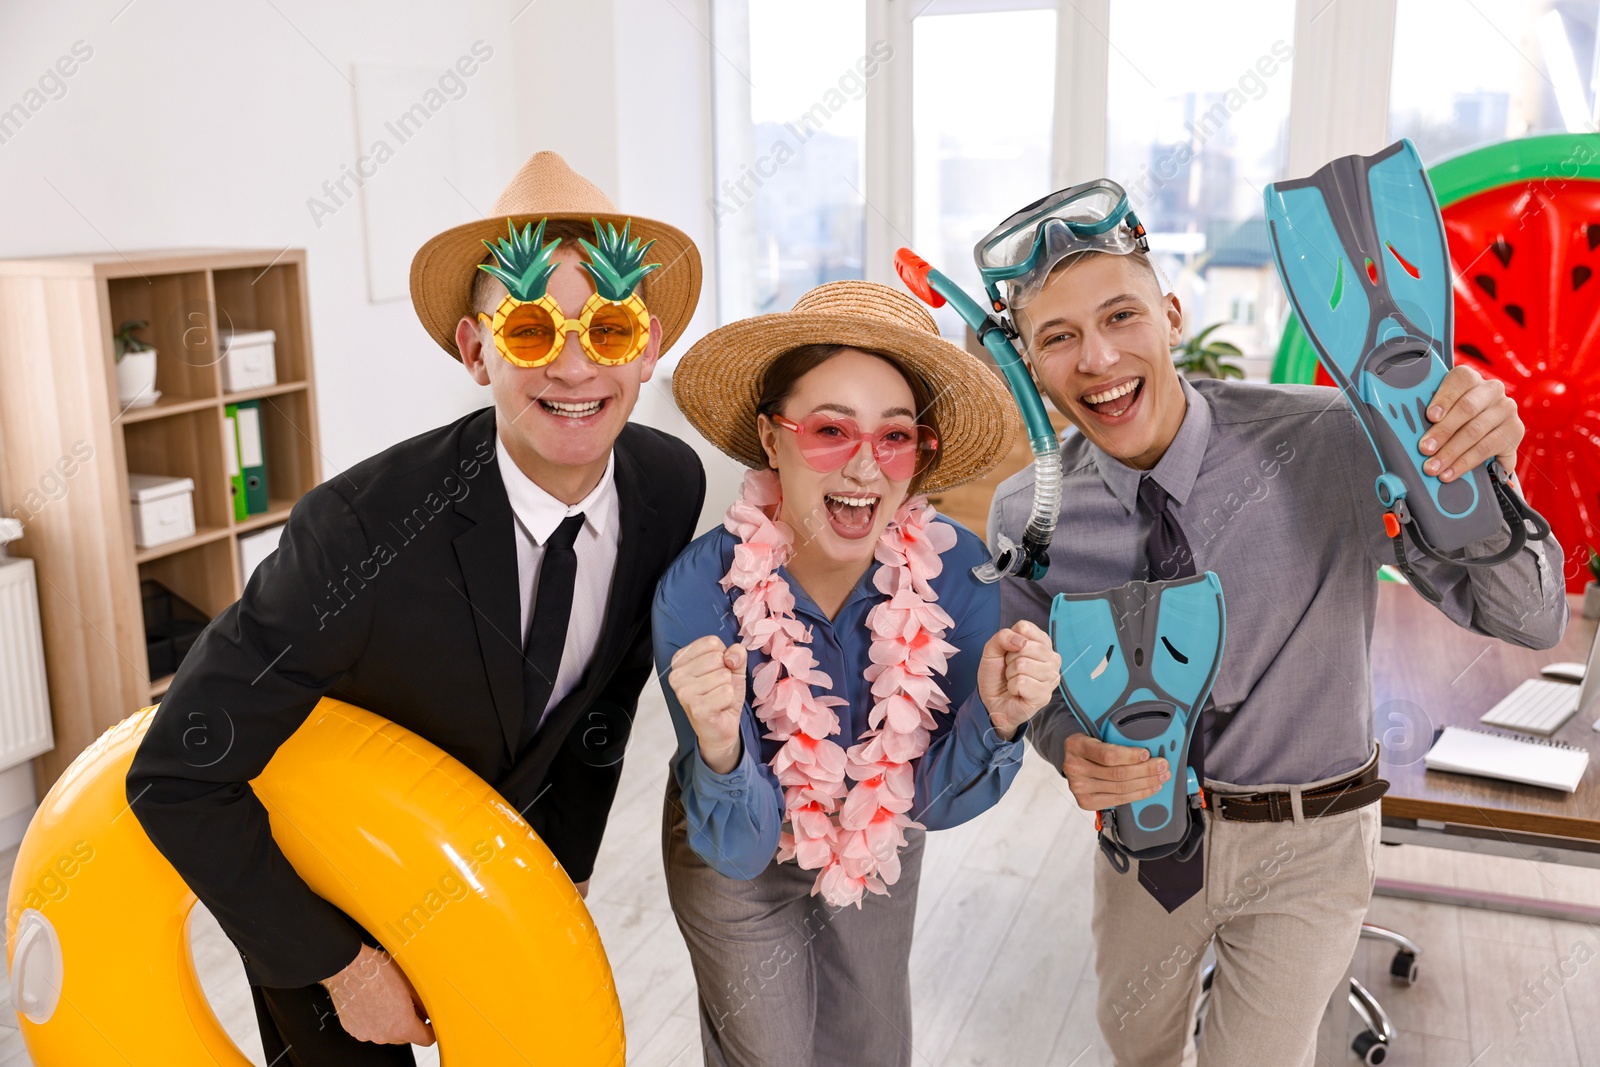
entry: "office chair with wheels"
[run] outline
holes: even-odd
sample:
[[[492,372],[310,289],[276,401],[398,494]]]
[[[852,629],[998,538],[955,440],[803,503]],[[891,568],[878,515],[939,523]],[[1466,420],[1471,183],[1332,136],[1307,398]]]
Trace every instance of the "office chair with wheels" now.
[[[1353,976],[1349,980],[1348,1000],[1351,1008],[1363,1022],[1364,1028],[1351,1043],[1352,1051],[1366,1064],[1376,1066],[1386,1062],[1389,1048],[1396,1040],[1398,1032],[1384,1008],[1362,982]],[[1411,986],[1419,980],[1418,960],[1422,951],[1418,945],[1403,935],[1375,924],[1363,923],[1360,936],[1387,942],[1397,947],[1390,966],[1391,979],[1396,985]],[[1201,1032],[1214,978],[1215,963],[1203,967],[1201,993],[1196,1006],[1196,1035]]]

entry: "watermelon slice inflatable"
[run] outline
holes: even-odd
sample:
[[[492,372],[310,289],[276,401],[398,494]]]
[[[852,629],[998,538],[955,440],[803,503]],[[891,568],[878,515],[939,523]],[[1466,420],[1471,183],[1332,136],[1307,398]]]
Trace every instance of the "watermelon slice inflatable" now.
[[[1545,516],[1566,553],[1567,590],[1580,593],[1589,577],[1586,565],[1590,546],[1600,549],[1600,135],[1564,134],[1502,142],[1443,161],[1429,170],[1444,221],[1455,278],[1455,359],[1503,382],[1528,430],[1517,461],[1519,478],[1526,501]],[[1297,320],[1290,317],[1279,349],[1272,380],[1330,384]]]

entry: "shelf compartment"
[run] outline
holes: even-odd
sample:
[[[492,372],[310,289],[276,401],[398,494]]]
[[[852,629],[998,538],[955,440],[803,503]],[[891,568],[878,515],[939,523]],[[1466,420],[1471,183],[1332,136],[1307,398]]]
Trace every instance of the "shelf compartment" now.
[[[236,574],[233,558],[233,544],[231,539],[224,537],[161,558],[141,563],[138,567],[139,580],[155,579],[213,619],[237,599]]]
[[[261,418],[270,508],[266,514],[272,514],[283,502],[296,500],[317,484],[318,456],[315,444],[315,429],[308,392],[298,391],[261,399]],[[262,515],[253,515],[249,521],[260,519]]]
[[[156,349],[156,390],[160,391],[164,402],[216,397],[221,389],[216,365],[218,358],[209,285],[206,271],[185,272],[113,279],[107,281],[112,337],[107,340],[107,354],[115,361],[114,335],[123,322],[142,319],[150,324],[139,335]]]
[[[235,552],[232,539],[225,537],[138,565],[139,583],[153,579],[196,608],[209,619],[213,619],[237,599]],[[171,678],[144,679],[150,696],[165,689]]]
[[[137,422],[123,427],[128,472],[191,478],[195,484],[193,499],[197,535],[202,528],[226,528],[230,525],[231,501],[222,452],[222,421],[219,408],[212,404],[200,410]]]
[[[294,261],[282,261],[275,264],[214,271],[212,276],[220,320],[223,326],[238,331],[271,329],[275,334],[274,358],[277,378],[280,382],[303,382],[309,378],[309,361],[306,349],[307,327],[306,311],[300,264]]]

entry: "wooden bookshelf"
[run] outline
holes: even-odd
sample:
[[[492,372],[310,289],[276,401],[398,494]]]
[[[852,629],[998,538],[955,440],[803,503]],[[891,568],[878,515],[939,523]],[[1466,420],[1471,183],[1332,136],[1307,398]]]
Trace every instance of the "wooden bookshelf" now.
[[[238,537],[285,520],[293,504],[321,478],[304,250],[187,249],[0,261],[0,513],[24,520],[24,537],[10,548],[36,561],[56,745],[35,763],[41,794],[100,733],[164,693],[172,677],[149,678],[139,585],[154,577],[213,618],[240,596]],[[234,521],[224,451],[224,406],[242,400],[260,400],[270,496],[269,511]],[[193,478],[196,534],[145,550],[134,547],[128,472]],[[217,331],[274,329],[278,385],[231,394],[222,392]],[[117,393],[112,335],[118,324],[131,318],[150,321],[143,335],[157,350],[157,403],[123,410]]]

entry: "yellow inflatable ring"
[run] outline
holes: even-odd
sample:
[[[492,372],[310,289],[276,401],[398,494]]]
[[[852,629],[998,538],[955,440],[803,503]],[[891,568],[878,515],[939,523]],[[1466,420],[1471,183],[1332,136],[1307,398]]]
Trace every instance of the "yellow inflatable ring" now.
[[[593,920],[549,850],[494,789],[435,745],[367,711],[325,698],[252,784],[269,813],[273,837],[306,883],[384,942],[419,993],[432,1019],[444,1067],[534,1063],[623,1065],[623,1024],[611,972]],[[125,776],[155,709],[147,709],[115,726],[80,755],[44,798],[19,849],[8,901],[6,929],[12,991],[27,1048],[38,1067],[96,1064],[247,1067],[249,1062],[223,1031],[199,987],[186,931],[195,896],[149,840],[125,798]]]

